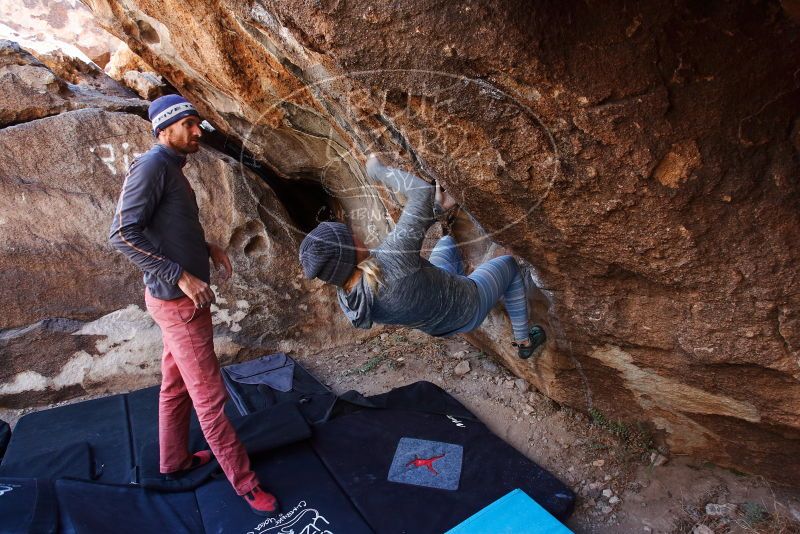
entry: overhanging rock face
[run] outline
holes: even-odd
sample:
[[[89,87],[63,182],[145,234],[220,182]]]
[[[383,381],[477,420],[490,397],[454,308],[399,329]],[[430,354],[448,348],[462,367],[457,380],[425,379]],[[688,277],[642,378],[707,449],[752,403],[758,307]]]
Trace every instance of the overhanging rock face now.
[[[649,421],[673,449],[783,481],[800,480],[800,322],[798,155],[800,148],[798,27],[775,1],[756,5],[650,1],[631,6],[588,7],[521,2],[401,3],[390,7],[374,2],[176,2],[86,0],[98,18],[202,109],[211,121],[286,178],[319,179],[340,202],[343,214],[369,242],[387,230],[381,201],[367,185],[360,163],[369,150],[393,153],[449,186],[491,237],[530,263],[537,319],[547,326],[551,342],[536,362],[514,361],[503,317],[496,315],[472,338],[499,353],[516,372],[558,401],[624,419]]]

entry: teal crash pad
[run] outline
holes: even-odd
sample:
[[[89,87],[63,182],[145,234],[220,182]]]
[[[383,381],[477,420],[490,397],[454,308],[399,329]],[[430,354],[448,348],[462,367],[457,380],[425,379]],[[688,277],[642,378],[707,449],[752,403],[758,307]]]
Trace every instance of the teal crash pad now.
[[[523,491],[519,489],[515,489],[478,512],[444,534],[572,534],[572,532],[550,514]]]

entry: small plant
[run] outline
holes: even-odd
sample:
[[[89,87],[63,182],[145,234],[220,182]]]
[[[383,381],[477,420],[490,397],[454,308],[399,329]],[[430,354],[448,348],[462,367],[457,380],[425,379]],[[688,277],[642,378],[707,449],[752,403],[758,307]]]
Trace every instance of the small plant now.
[[[744,519],[748,524],[753,525],[760,523],[766,520],[769,516],[767,509],[762,504],[754,502],[745,502],[741,505],[741,509],[744,516]]]
[[[381,354],[370,359],[362,365],[351,370],[346,372],[345,375],[350,376],[356,374],[364,375],[380,367],[387,358],[387,355]]]
[[[598,410],[593,408],[589,412],[594,424],[608,431],[621,439],[626,440],[630,437],[630,430],[624,423],[617,421],[610,421]]]
[[[729,466],[728,471],[729,471],[733,474],[738,477],[743,478],[749,476],[745,473],[734,468],[730,467]]]
[[[589,409],[589,414],[592,419],[593,423],[598,426],[604,426],[607,420],[603,414],[595,408]]]
[[[644,452],[654,450],[654,446],[652,437],[646,429],[639,423],[636,430],[632,429],[623,422],[609,420],[603,413],[593,407],[589,412],[593,424],[605,430],[620,439],[626,448]]]

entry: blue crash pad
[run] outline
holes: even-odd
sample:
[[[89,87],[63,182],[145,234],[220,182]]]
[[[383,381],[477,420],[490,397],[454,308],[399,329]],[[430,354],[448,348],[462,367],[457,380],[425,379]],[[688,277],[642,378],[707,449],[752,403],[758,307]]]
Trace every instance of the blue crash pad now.
[[[562,524],[524,492],[519,489],[515,489],[445,533],[446,534],[571,534],[571,531]]]

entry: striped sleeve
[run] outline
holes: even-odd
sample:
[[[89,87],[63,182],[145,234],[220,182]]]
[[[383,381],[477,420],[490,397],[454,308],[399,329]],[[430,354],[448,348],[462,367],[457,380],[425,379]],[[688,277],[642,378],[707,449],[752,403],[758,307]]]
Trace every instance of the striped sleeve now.
[[[144,272],[151,274],[172,285],[176,285],[183,271],[182,266],[159,253],[156,248],[144,234],[164,191],[166,168],[163,163],[154,158],[139,158],[133,162],[124,182],[110,231],[109,240],[113,247],[121,252]]]

